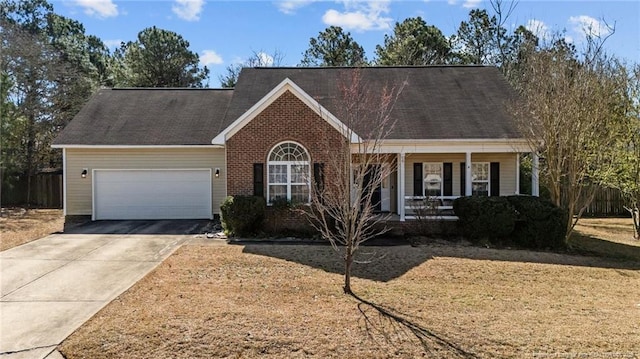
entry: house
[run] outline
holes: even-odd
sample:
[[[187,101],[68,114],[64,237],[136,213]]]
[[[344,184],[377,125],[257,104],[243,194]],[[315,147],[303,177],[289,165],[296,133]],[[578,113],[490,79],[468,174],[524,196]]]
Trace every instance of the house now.
[[[326,162],[335,144],[345,140],[356,142],[359,129],[353,128],[354,138],[344,139],[345,124],[338,118],[337,85],[349,68],[246,68],[241,72],[235,89],[191,89],[175,88],[103,89],[97,92],[55,140],[53,147],[63,149],[64,175],[64,213],[67,219],[181,219],[212,218],[220,213],[219,205],[227,195],[263,195],[269,201],[278,197],[305,202],[309,195],[311,174],[315,164]],[[379,148],[393,160],[391,174],[379,188],[379,211],[397,214],[401,222],[412,217],[410,201],[428,196],[449,200],[462,195],[510,195],[519,193],[519,153],[529,151],[504,105],[514,97],[514,92],[496,68],[477,66],[435,66],[431,67],[370,67],[359,70],[369,90],[375,92],[386,84],[406,83],[391,112],[398,122]],[[537,179],[534,172],[534,195],[537,190]],[[305,171],[307,176],[295,175]]]

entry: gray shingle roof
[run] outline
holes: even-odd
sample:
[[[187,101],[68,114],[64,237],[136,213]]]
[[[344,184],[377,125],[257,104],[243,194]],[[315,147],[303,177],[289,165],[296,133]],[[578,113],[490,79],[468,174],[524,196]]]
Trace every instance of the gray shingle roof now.
[[[232,97],[233,90],[212,89],[130,88],[128,89],[101,89],[96,93],[54,141],[54,145],[210,145],[223,119],[229,102]]]
[[[373,91],[386,87],[400,86],[405,80],[406,83],[391,115],[398,122],[388,139],[507,139],[520,137],[514,122],[507,112],[504,105],[515,97],[515,93],[498,70],[494,67],[472,66],[431,66],[429,67],[368,67],[361,70],[362,81]],[[233,122],[283,80],[289,78],[330,112],[339,117],[341,100],[337,98],[337,90],[344,78],[349,76],[344,68],[247,68],[241,72],[236,89],[224,122],[221,126],[220,131]],[[356,134],[360,129],[354,128]]]
[[[234,90],[210,89],[103,89],[96,93],[54,141],[55,145],[208,145],[212,139],[255,104],[287,77],[333,114],[339,115],[338,86],[349,69],[341,68],[244,68]],[[398,122],[388,139],[508,139],[520,137],[515,124],[503,106],[516,95],[497,68],[477,66],[434,66],[430,67],[370,67],[361,69],[362,79],[372,91],[386,86],[398,86],[406,80],[406,84],[391,114]]]

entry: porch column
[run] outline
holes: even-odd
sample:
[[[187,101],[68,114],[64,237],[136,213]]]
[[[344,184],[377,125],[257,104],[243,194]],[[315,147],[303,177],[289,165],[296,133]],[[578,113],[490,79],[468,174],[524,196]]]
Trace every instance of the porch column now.
[[[516,153],[516,181],[515,194],[518,195],[520,194],[520,153]]]
[[[472,185],[471,156],[471,152],[466,152],[466,156],[465,163],[466,166],[465,171],[466,169],[465,176],[465,196],[471,196],[472,194]]]
[[[67,157],[66,148],[63,147],[62,155],[63,165],[63,174],[62,185],[63,187],[61,192],[63,195],[63,216],[65,216],[66,218],[67,212],[67,195],[68,191],[67,188],[68,184],[67,179],[67,174],[68,170],[67,163]]]
[[[538,197],[539,195],[539,157],[538,155],[535,151],[532,155],[533,162],[532,165],[532,178],[531,185],[532,187],[531,192],[532,196],[534,196]]]
[[[405,183],[405,152],[397,153],[397,164],[398,168],[397,173],[397,193],[398,213],[400,217],[400,221],[403,222],[405,221],[405,189],[404,191]]]

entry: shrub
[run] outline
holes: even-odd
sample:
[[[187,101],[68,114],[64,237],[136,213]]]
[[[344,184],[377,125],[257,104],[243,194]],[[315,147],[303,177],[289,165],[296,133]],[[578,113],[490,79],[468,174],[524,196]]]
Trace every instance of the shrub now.
[[[432,236],[436,235],[439,236],[442,234],[443,220],[439,218],[440,214],[438,208],[440,201],[429,198],[423,200],[414,200],[409,203],[415,218],[408,227],[410,233],[422,236]]]
[[[487,240],[492,243],[497,244],[508,238],[513,231],[515,227],[517,216],[515,209],[505,197],[496,197],[471,196],[457,198],[453,204],[454,211],[459,219],[458,223],[461,228],[463,235],[472,242],[477,243],[483,240]]]
[[[271,207],[275,210],[279,212],[280,212],[286,211],[294,207],[293,206],[292,204],[287,198],[279,197],[271,201]]]
[[[259,231],[265,217],[266,203],[264,198],[255,196],[227,196],[221,206],[222,220],[223,227],[227,233],[239,236],[244,236],[253,235]]]
[[[486,240],[494,244],[499,244],[509,238],[516,246],[533,249],[565,249],[565,234],[568,217],[566,212],[544,198],[522,195],[503,197],[485,197],[475,196],[458,198],[454,202],[454,210],[459,219],[459,225],[465,237],[475,243]]]
[[[317,233],[308,221],[307,215],[304,212],[310,207],[303,204],[295,204],[285,198],[279,198],[271,202],[271,203],[266,209],[265,219],[263,229],[266,234],[277,237],[311,237]]]
[[[551,202],[545,199],[537,197],[520,195],[506,197],[509,202],[518,212],[518,219],[515,231],[512,236],[513,241],[518,245],[523,247],[535,249],[561,249],[565,247],[565,236],[568,217],[566,211],[556,206]]]

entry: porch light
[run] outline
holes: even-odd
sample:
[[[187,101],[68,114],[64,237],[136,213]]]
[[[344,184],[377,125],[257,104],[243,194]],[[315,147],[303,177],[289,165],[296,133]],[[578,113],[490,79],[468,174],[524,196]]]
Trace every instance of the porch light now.
[[[220,168],[215,168],[215,177],[218,178],[219,178],[220,174]]]
[[[81,173],[81,178],[86,178],[88,171],[88,169],[84,168]]]

